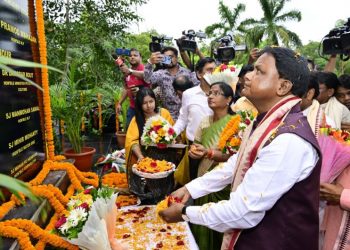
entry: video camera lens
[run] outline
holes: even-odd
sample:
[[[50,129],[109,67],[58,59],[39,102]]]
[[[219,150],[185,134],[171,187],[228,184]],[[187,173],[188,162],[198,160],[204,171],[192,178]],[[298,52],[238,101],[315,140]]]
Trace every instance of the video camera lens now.
[[[165,40],[172,40],[172,37],[164,36],[161,37],[153,36],[151,34],[152,42],[149,43],[149,49],[152,53],[155,52],[160,52],[162,50],[163,46]]]
[[[195,37],[199,37],[200,39],[205,38],[206,38],[206,34],[200,31],[201,32],[196,32],[192,29],[191,29],[186,32],[187,31],[183,31],[182,34],[184,37],[180,39],[180,40],[178,43],[180,49],[185,51],[194,52],[195,52],[197,48],[197,44],[195,40]]]
[[[150,42],[149,47],[150,52],[154,53],[155,52],[160,52],[162,48],[162,45],[160,43],[154,42]]]
[[[331,30],[322,40],[323,54],[327,54],[330,55],[335,54],[346,55],[350,53],[350,18],[348,18],[347,22],[342,26]]]

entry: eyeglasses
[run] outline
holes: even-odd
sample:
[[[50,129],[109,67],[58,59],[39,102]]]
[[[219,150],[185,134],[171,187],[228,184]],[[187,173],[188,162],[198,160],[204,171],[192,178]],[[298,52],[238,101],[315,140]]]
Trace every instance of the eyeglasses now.
[[[225,95],[221,92],[213,91],[209,91],[208,94],[206,94],[208,98],[211,94],[212,95],[215,97],[220,96],[220,95],[224,96]]]

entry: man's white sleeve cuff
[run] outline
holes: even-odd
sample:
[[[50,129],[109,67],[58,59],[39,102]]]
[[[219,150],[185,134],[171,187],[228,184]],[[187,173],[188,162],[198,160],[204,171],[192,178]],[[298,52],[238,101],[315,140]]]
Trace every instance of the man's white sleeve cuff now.
[[[208,193],[204,191],[206,190],[202,187],[200,180],[200,178],[198,178],[194,180],[185,185],[185,186],[189,192],[192,198],[195,199],[199,198],[207,194]]]
[[[201,211],[200,213],[201,206],[188,206],[186,210],[186,214],[190,220],[191,223],[198,224],[202,225],[203,223],[202,219],[200,215]]]

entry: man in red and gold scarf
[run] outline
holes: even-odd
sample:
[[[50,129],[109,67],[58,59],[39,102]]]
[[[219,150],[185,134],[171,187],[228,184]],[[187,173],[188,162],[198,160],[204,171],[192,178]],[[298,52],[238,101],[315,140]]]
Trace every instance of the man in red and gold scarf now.
[[[306,118],[300,111],[300,98],[306,93],[309,74],[306,60],[288,48],[268,47],[263,50],[254,67],[254,71],[246,74],[245,79],[245,85],[242,92],[254,105],[258,109],[259,115],[254,123],[246,129],[239,152],[233,156],[224,164],[207,174],[194,180],[172,194],[180,198],[184,204],[190,197],[195,199],[209,193],[218,191],[231,183],[232,189],[229,200],[198,206],[187,206],[183,204],[174,204],[159,214],[167,221],[172,222],[186,220],[192,223],[203,225],[218,231],[225,233],[222,245],[222,249],[248,250],[253,249],[270,249],[298,250],[303,249],[318,250],[318,221],[319,185],[321,158],[319,146]]]

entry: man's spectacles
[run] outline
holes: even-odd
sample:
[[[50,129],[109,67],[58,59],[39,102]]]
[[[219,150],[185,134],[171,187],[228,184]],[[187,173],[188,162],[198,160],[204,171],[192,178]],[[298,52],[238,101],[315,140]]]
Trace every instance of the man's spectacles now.
[[[216,97],[221,95],[223,96],[225,95],[221,92],[213,91],[209,91],[208,94],[205,94],[209,97],[210,95],[214,95],[212,96]]]

